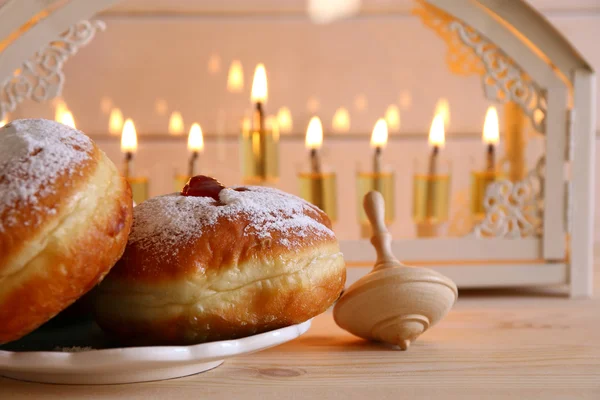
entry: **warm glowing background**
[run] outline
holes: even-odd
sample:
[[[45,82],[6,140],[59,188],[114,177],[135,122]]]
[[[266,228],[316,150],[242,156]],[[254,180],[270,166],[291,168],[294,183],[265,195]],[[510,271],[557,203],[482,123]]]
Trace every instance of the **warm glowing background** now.
[[[238,183],[241,177],[237,137],[243,118],[251,116],[250,92],[256,64],[265,64],[268,80],[268,103],[264,106],[270,122],[279,120],[282,140],[280,188],[298,194],[297,172],[308,164],[304,136],[310,117],[319,115],[325,134],[321,155],[323,163],[338,172],[339,214],[338,232],[342,238],[358,237],[355,173],[360,168],[369,168],[372,151],[369,141],[376,120],[386,118],[389,128],[389,141],[383,153],[383,164],[396,169],[397,219],[391,230],[396,235],[412,236],[414,228],[410,220],[411,178],[415,157],[426,157],[428,150],[427,138],[440,97],[448,100],[451,119],[446,120],[443,156],[452,160],[453,207],[468,201],[469,170],[485,156],[481,135],[489,102],[482,95],[480,79],[453,76],[444,64],[446,45],[409,12],[414,2],[406,0],[363,0],[363,9],[356,17],[329,25],[313,25],[305,15],[306,0],[202,0],[126,0],[101,15],[108,27],[66,64],[66,83],[62,99],[78,128],[89,133],[120,166],[120,134],[127,117],[134,121],[138,139],[134,173],[150,177],[150,193],[154,195],[172,191],[174,174],[185,172],[188,134],[193,122],[201,124],[205,148],[199,159],[199,170],[218,176],[226,184]],[[600,52],[595,38],[600,37],[600,5],[597,0],[531,0],[532,4],[540,9],[598,71],[600,67]],[[53,119],[62,103],[42,104],[27,102],[10,117],[43,117]],[[526,158],[530,166],[542,150],[543,140],[532,133]],[[503,109],[499,106],[500,138],[498,159],[503,155]],[[596,231],[600,234],[600,216],[596,216]]]

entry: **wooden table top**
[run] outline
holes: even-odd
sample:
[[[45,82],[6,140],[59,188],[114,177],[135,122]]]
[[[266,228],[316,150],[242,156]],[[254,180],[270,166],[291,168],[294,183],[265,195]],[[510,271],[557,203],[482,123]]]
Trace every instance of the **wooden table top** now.
[[[551,290],[539,291],[483,291],[461,292],[457,305],[441,323],[427,332],[405,352],[393,350],[352,337],[334,324],[331,313],[326,313],[316,318],[309,332],[292,342],[261,352],[232,359],[214,370],[198,375],[173,380],[139,384],[103,386],[68,386],[27,383],[0,378],[0,399],[107,399],[112,398],[141,399],[204,399],[208,398],[245,399],[289,399],[314,397],[320,399],[393,399],[413,397],[470,399],[533,398],[554,399],[600,399],[600,271],[596,268],[596,296],[592,299],[568,299]]]

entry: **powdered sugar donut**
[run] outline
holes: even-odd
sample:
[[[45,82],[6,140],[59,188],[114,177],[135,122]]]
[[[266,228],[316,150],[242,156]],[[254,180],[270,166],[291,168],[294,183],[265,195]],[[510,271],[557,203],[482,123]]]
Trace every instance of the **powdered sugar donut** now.
[[[195,177],[183,192],[152,198],[135,207],[133,227],[124,256],[98,288],[95,301],[96,320],[101,327],[124,340],[138,344],[187,344],[246,336],[305,321],[327,309],[338,297],[345,283],[345,265],[328,217],[316,207],[297,197],[275,189],[260,187],[242,187],[224,188],[209,178]]]
[[[111,161],[81,132],[53,121],[31,119],[13,121],[0,130],[0,343],[15,340],[35,329],[74,302],[101,280],[121,255],[125,247],[132,220],[131,192],[128,185]]]

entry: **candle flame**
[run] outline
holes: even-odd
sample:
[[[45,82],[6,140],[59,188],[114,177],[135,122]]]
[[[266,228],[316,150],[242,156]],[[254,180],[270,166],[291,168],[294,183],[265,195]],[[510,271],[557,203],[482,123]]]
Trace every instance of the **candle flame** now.
[[[385,120],[389,128],[389,130],[394,131],[398,131],[400,128],[400,115],[399,110],[397,106],[392,104],[392,105],[388,106],[388,107],[385,114]]]
[[[305,144],[308,149],[320,149],[322,145],[323,141],[323,130],[321,121],[317,116],[312,117],[309,123],[306,134]]]
[[[124,124],[121,137],[121,148],[122,152],[130,152],[135,153],[137,149],[137,136],[135,127],[133,122],[131,119],[127,119]]]
[[[118,135],[122,130],[124,121],[123,120],[123,115],[120,109],[116,108],[113,108],[110,113],[109,120],[109,133],[112,135]]]
[[[350,128],[350,116],[348,110],[344,108],[338,108],[335,113],[333,117],[332,123],[332,127],[333,131],[338,132],[348,132]]]
[[[484,125],[483,130],[483,142],[487,144],[498,144],[499,140],[499,120],[497,111],[495,107],[490,106],[486,113]]]
[[[75,128],[75,122],[72,114],[68,108],[65,102],[61,100],[59,100],[56,105],[55,116],[55,121],[61,123],[70,127]]]
[[[376,123],[372,132],[371,141],[371,146],[375,148],[376,147],[385,147],[387,143],[388,139],[388,127],[385,120],[381,117]]]
[[[235,60],[231,63],[228,74],[227,87],[228,91],[232,93],[241,92],[244,87],[244,81],[243,68],[241,63],[239,60]]]
[[[436,105],[435,115],[440,115],[441,113],[443,120],[445,129],[448,129],[450,122],[450,109],[448,100],[444,98],[440,98],[442,99],[439,99]]]
[[[183,133],[184,131],[184,124],[183,119],[181,113],[174,111],[171,115],[169,121],[168,130],[169,134],[174,135],[179,135]]]
[[[55,114],[55,121],[60,122],[61,122],[63,114],[67,111],[68,111],[68,108],[64,101],[59,99],[56,103]]]
[[[266,104],[268,97],[267,77],[265,67],[262,63],[257,65],[254,76],[251,95],[251,101],[254,103],[261,103]]]
[[[428,141],[431,146],[436,146],[443,147],[445,143],[444,115],[440,113],[441,114],[436,114],[432,122],[429,134],[429,138]]]
[[[279,109],[277,116],[277,122],[279,130],[283,133],[291,133],[293,126],[293,121],[292,116],[290,111],[288,107],[283,107]]]
[[[59,121],[58,122],[75,129],[76,127],[73,115],[67,108],[62,114]]]
[[[195,151],[199,152],[203,151],[204,147],[203,133],[201,128],[198,123],[194,123],[191,127],[189,133],[187,146],[189,151]]]
[[[4,127],[7,123],[8,122],[6,117],[4,118],[0,121],[0,127]]]

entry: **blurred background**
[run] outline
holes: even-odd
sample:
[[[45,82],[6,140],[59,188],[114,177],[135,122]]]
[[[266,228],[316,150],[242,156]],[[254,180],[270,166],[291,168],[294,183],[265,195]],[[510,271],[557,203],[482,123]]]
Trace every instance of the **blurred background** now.
[[[23,103],[9,118],[38,117],[54,119],[58,108],[67,107],[73,114],[76,126],[91,136],[116,163],[121,166],[120,128],[110,133],[109,125],[111,114],[134,120],[139,142],[132,174],[149,178],[150,196],[175,191],[174,175],[185,173],[188,159],[187,136],[193,122],[201,125],[204,136],[204,150],[199,156],[197,172],[213,175],[227,185],[242,183],[239,139],[244,119],[252,115],[251,91],[255,66],[265,64],[269,91],[264,113],[285,124],[280,127],[280,180],[275,186],[299,195],[298,173],[308,167],[309,157],[303,139],[311,116],[319,116],[323,122],[324,140],[321,156],[324,167],[337,173],[338,219],[335,227],[340,239],[359,238],[356,172],[371,167],[372,150],[368,142],[376,120],[383,117],[388,120],[389,142],[383,151],[383,165],[395,172],[396,218],[390,229],[397,238],[415,236],[411,215],[412,178],[416,163],[428,159],[427,137],[438,102],[445,98],[450,111],[442,157],[450,162],[452,179],[450,235],[465,234],[461,218],[469,212],[470,170],[482,163],[486,151],[481,137],[487,107],[493,104],[483,96],[480,76],[453,76],[446,63],[447,44],[411,12],[416,3],[411,0],[363,0],[359,9],[348,18],[328,23],[311,20],[307,14],[307,0],[125,0],[96,16],[107,23],[107,29],[65,64],[66,81],[61,99],[51,104]],[[550,20],[596,69],[600,71],[600,0],[530,0],[531,4]],[[526,160],[531,169],[543,151],[544,139],[527,126]],[[503,105],[497,105],[500,118],[499,159],[503,152]],[[596,238],[600,237],[600,212],[595,213]],[[600,174],[596,166],[597,183]]]

